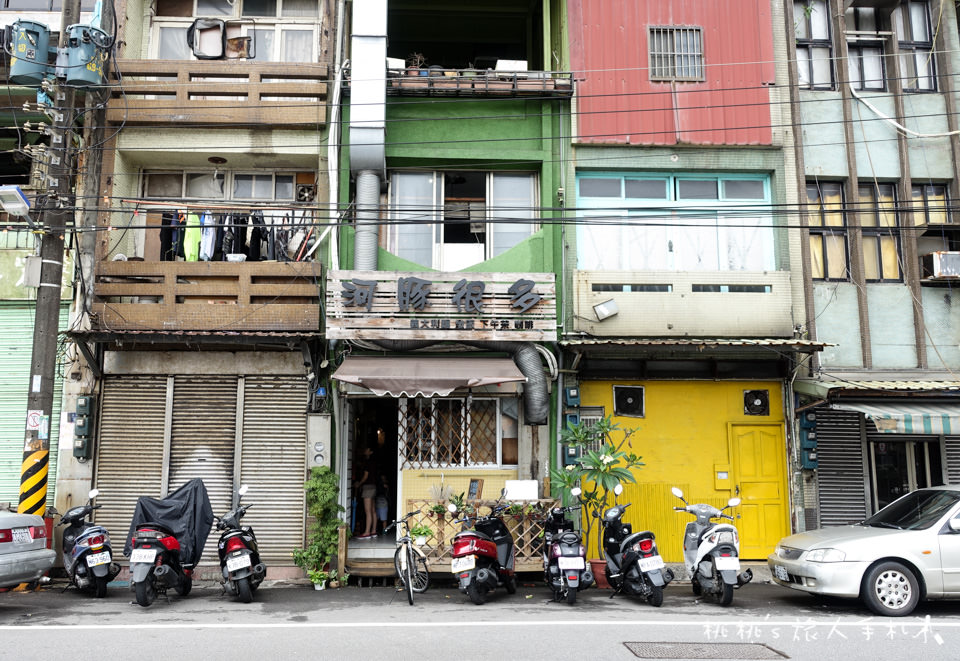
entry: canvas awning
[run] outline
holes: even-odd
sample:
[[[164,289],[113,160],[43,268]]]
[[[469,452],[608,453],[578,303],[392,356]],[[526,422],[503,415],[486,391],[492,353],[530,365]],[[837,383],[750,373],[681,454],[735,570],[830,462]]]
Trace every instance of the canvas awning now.
[[[476,387],[511,382],[525,382],[526,378],[510,358],[471,358],[403,356],[391,357],[348,356],[334,373],[333,378],[367,388],[377,395],[406,396],[446,396],[459,387]]]
[[[843,402],[831,404],[830,408],[860,412],[873,421],[880,433],[912,434],[960,434],[960,403],[902,403],[896,402],[874,403]]]

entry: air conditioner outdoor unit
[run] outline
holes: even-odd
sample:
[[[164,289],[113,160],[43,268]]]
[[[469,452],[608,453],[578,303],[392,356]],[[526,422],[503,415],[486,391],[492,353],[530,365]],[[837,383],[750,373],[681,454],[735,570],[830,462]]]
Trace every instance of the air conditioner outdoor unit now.
[[[921,264],[922,278],[927,280],[955,279],[960,278],[960,251],[940,251],[921,256]]]

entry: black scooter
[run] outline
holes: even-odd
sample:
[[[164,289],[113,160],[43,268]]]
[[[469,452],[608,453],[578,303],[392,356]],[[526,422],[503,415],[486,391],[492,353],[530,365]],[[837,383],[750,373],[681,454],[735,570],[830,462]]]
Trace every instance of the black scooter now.
[[[251,505],[240,506],[238,498],[238,507],[221,517],[215,517],[217,529],[223,531],[218,543],[218,552],[225,590],[231,594],[239,597],[240,601],[247,603],[252,602],[252,594],[265,578],[267,567],[260,560],[256,538],[252,528],[248,526],[241,526],[239,522]],[[238,492],[241,499],[248,489],[246,485],[242,485]]]
[[[567,513],[579,510],[581,505],[551,508],[544,522],[543,564],[545,580],[551,590],[555,601],[565,600],[570,605],[576,603],[577,591],[589,588],[595,579],[586,565],[586,549],[582,542],[581,534],[575,528],[573,522],[566,517]],[[581,492],[579,488],[575,488],[570,491],[573,496],[579,496]]]
[[[92,504],[100,491],[94,489],[89,492],[87,504],[71,508],[63,515],[59,524],[67,526],[63,533],[62,542],[62,556],[64,567],[69,579],[68,588],[72,585],[82,590],[91,588],[97,598],[106,597],[107,584],[119,574],[121,568],[113,560],[112,548],[109,534],[105,528],[86,521],[87,517],[102,506]]]
[[[629,504],[615,505],[604,512],[600,529],[602,537],[602,546],[606,559],[605,573],[608,581],[615,591],[611,596],[621,593],[645,598],[652,606],[659,607],[663,602],[663,589],[674,577],[672,570],[666,568],[657,548],[654,534],[649,531],[633,532],[631,524],[623,524],[622,517]],[[613,491],[617,496],[622,492],[622,486],[618,484]]]

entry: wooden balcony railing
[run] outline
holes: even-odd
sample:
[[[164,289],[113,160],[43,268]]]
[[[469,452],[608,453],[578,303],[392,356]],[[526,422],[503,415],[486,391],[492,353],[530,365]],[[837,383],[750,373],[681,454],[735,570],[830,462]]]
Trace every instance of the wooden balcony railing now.
[[[196,125],[265,124],[282,127],[318,126],[325,124],[328,68],[325,64],[262,63],[245,60],[189,61],[173,60],[118,60],[114,68],[112,91],[107,116],[111,123],[130,125],[149,124]]]
[[[155,262],[120,261],[98,263],[95,279],[92,308],[93,330],[127,330],[169,332],[184,331],[320,331],[321,264],[314,262],[263,262],[241,263],[217,262]]]
[[[489,70],[461,69],[415,69],[411,70],[388,70],[387,94],[396,95],[460,96],[484,97],[491,96],[513,96],[570,97],[573,93],[573,78],[571,72],[506,72]]]

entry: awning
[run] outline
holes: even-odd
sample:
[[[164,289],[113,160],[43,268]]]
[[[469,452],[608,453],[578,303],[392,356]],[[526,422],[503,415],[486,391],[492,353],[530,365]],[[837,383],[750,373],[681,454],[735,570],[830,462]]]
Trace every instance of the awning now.
[[[386,357],[348,356],[332,376],[336,379],[364,387],[378,395],[404,396],[446,396],[459,387],[476,387],[511,382],[525,382],[526,378],[510,358],[416,357],[412,356]]]
[[[877,404],[844,402],[831,404],[831,408],[836,409],[860,412],[873,421],[880,433],[912,434],[960,434],[960,404],[942,403],[902,403],[896,402]]]

